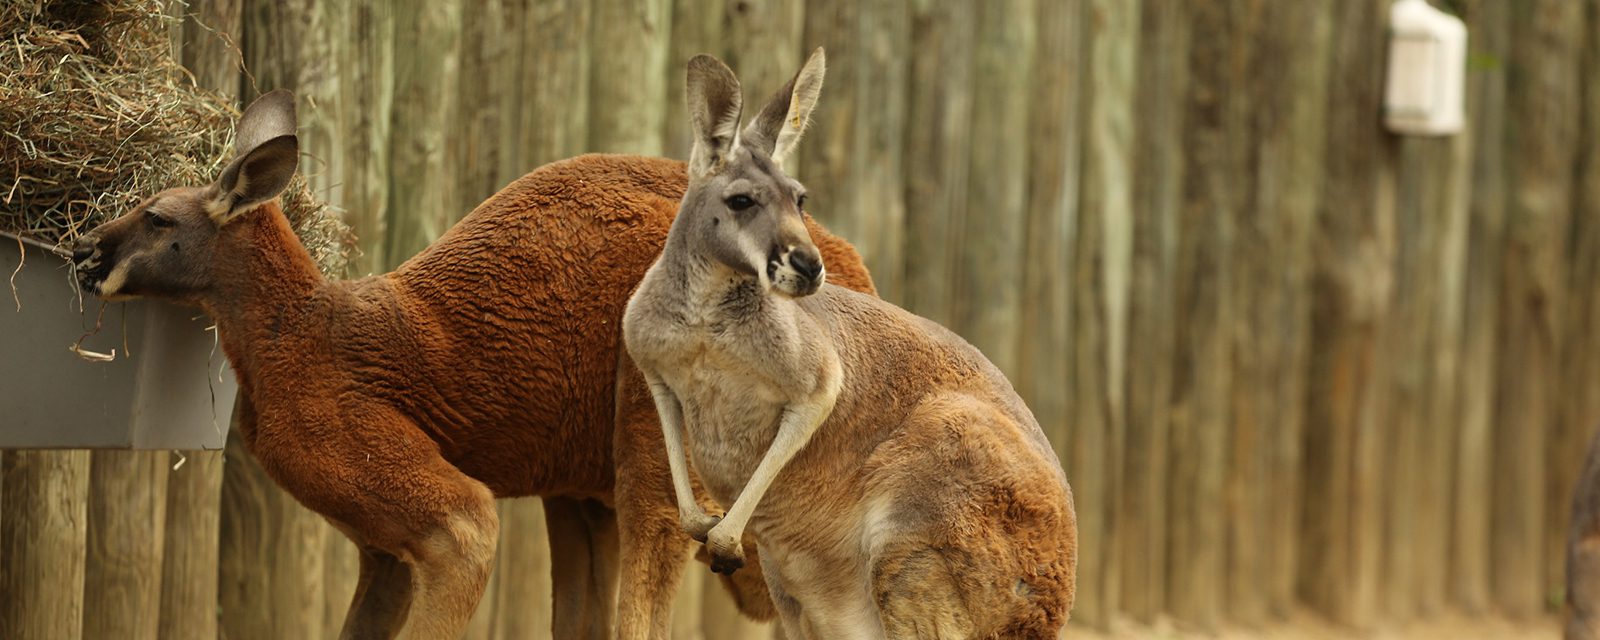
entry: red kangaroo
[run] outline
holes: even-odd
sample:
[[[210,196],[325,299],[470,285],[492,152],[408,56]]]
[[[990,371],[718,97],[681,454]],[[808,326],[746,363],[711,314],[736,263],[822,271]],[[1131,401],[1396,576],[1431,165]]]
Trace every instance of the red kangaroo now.
[[[683,162],[627,156],[589,155],[542,166],[492,196],[431,246],[389,274],[345,281],[323,279],[281,212],[276,199],[298,167],[294,96],[276,90],[247,107],[238,125],[237,156],[211,185],[168,189],[82,237],[73,249],[80,282],[104,299],[157,298],[202,308],[214,321],[241,388],[240,436],[271,477],[304,505],[327,518],[361,549],[360,577],[342,638],[447,638],[460,636],[483,592],[497,544],[496,497],[541,496],[548,514],[555,592],[555,637],[596,637],[617,636],[666,638],[672,597],[692,541],[680,531],[658,420],[639,374],[620,354],[620,320],[629,296],[661,249],[687,183]],[[831,280],[869,293],[874,289],[859,257],[848,244],[808,222],[829,263]],[[771,603],[759,589],[739,594],[747,611],[771,615]]]

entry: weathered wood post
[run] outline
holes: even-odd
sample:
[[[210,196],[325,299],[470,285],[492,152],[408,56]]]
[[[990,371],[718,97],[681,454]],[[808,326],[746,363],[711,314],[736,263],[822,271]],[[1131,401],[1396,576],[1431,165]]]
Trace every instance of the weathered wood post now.
[[[90,638],[157,639],[162,575],[162,557],[170,453],[163,451],[101,451],[93,452],[90,471],[87,532],[83,633]]]
[[[1181,139],[1183,128],[1183,98],[1188,72],[1188,29],[1181,0],[1147,0],[1142,7],[1138,36],[1141,42],[1160,42],[1160,46],[1142,47],[1137,61],[1134,166],[1132,170],[1132,218],[1126,407],[1126,439],[1121,484],[1116,504],[1117,561],[1119,609],[1146,623],[1165,611],[1168,565],[1168,508],[1169,432],[1175,339],[1174,288],[1181,274],[1175,271],[1183,163],[1182,148],[1170,141]]]
[[[1072,365],[1070,456],[1063,461],[1075,495],[1079,537],[1077,602],[1073,616],[1087,625],[1106,626],[1117,609],[1118,580],[1113,570],[1116,553],[1112,506],[1120,481],[1125,418],[1127,320],[1132,252],[1133,194],[1130,176],[1134,164],[1136,80],[1138,68],[1140,3],[1121,0],[1090,0],[1087,8],[1095,26],[1086,30],[1083,96],[1082,172],[1073,265],[1070,271],[1073,342]],[[974,197],[968,216],[983,217],[989,215]],[[978,230],[969,222],[969,233]]]
[[[1490,604],[1491,491],[1493,484],[1492,474],[1483,472],[1491,466],[1497,374],[1496,329],[1499,322],[1501,258],[1505,242],[1506,190],[1505,143],[1507,75],[1503,63],[1476,69],[1469,75],[1469,108],[1473,146],[1468,244],[1463,297],[1459,429],[1454,449],[1452,540],[1450,562],[1451,600],[1469,612],[1486,612]],[[1493,60],[1504,60],[1510,45],[1509,4],[1495,0],[1472,0],[1464,8],[1474,51]]]
[[[1393,140],[1381,129],[1382,48],[1373,46],[1373,34],[1383,33],[1387,0],[1339,3],[1333,11],[1325,180],[1317,220],[1313,275],[1312,350],[1308,383],[1306,486],[1303,515],[1306,528],[1300,550],[1302,594],[1315,609],[1345,624],[1370,625],[1377,615],[1381,530],[1384,435],[1376,424],[1380,358],[1377,336],[1387,317],[1393,276]]]
[[[1502,263],[1496,400],[1498,421],[1494,434],[1492,587],[1496,602],[1507,614],[1522,617],[1538,614],[1560,577],[1547,575],[1565,538],[1565,527],[1551,527],[1564,518],[1548,514],[1559,492],[1547,488],[1550,435],[1557,423],[1558,385],[1567,265],[1564,259],[1572,205],[1581,94],[1579,66],[1584,24],[1582,3],[1541,0],[1516,3],[1511,12],[1511,45],[1507,61],[1506,128],[1507,182],[1506,243]]]
[[[1241,243],[1266,251],[1267,269],[1253,271],[1245,290],[1261,290],[1261,308],[1253,316],[1252,328],[1236,333],[1236,340],[1259,341],[1264,352],[1253,392],[1258,395],[1267,452],[1267,473],[1261,480],[1267,489],[1266,535],[1261,542],[1265,574],[1256,577],[1264,590],[1266,613],[1281,618],[1290,613],[1296,602],[1297,550],[1303,539],[1300,533],[1304,458],[1306,380],[1310,347],[1311,279],[1315,218],[1321,197],[1327,129],[1329,49],[1331,38],[1328,4],[1317,0],[1299,0],[1266,4],[1254,57],[1258,65],[1249,82],[1257,105],[1254,114],[1256,188],[1254,207],[1263,224],[1259,231],[1242,230]],[[1246,295],[1246,310],[1256,304],[1254,295]]]
[[[6,451],[0,454],[0,467],[5,472],[0,484],[0,573],[0,607],[0,637],[48,640],[77,640],[81,635],[84,599],[87,504],[91,456],[87,450],[61,451]]]

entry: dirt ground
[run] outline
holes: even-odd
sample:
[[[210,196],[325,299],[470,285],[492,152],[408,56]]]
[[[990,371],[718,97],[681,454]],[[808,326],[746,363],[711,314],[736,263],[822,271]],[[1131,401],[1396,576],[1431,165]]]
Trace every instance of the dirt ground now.
[[[1305,614],[1286,622],[1255,629],[1231,628],[1209,633],[1181,629],[1169,623],[1145,625],[1128,622],[1116,622],[1108,632],[1079,628],[1069,629],[1065,637],[1071,640],[1392,640],[1442,639],[1446,640],[1554,640],[1560,637],[1558,620],[1554,616],[1522,621],[1512,621],[1500,618],[1478,618],[1462,616],[1450,616],[1365,630],[1337,627],[1313,615]]]

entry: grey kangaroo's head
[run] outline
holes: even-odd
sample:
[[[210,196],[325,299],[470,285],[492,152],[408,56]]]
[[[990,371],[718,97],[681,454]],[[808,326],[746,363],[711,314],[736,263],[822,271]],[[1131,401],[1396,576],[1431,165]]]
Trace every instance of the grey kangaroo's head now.
[[[795,297],[814,294],[825,280],[824,267],[802,219],[805,187],[785,174],[780,165],[791,155],[805,129],[820,92],[825,66],[823,50],[817,49],[793,79],[770,99],[748,127],[740,131],[742,103],[740,84],[728,66],[708,55],[698,55],[688,63],[686,92],[694,142],[689,164],[689,184],[679,214],[692,249],[734,270],[757,278],[764,288]]]
[[[73,248],[77,274],[84,287],[107,300],[146,296],[186,302],[210,289],[214,259],[224,227],[261,204],[278,196],[294,175],[298,159],[294,97],[289,91],[279,90],[262,95],[245,110],[236,129],[237,156],[210,185],[175,187],[155,194],[131,210],[80,237]]]

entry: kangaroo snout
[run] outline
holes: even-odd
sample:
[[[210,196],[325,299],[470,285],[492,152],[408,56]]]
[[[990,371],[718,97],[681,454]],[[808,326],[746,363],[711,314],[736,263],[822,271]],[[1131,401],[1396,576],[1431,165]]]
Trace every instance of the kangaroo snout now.
[[[89,260],[97,251],[97,237],[90,234],[85,234],[77,239],[74,243],[71,249],[73,262],[80,267],[85,266],[85,262]]]
[[[767,274],[775,290],[791,297],[801,297],[813,294],[820,289],[825,277],[823,264],[817,249],[809,243],[801,246],[774,247],[769,258]]]
[[[797,249],[790,253],[789,262],[797,273],[817,285],[823,273],[823,265],[819,254],[813,249]]]

